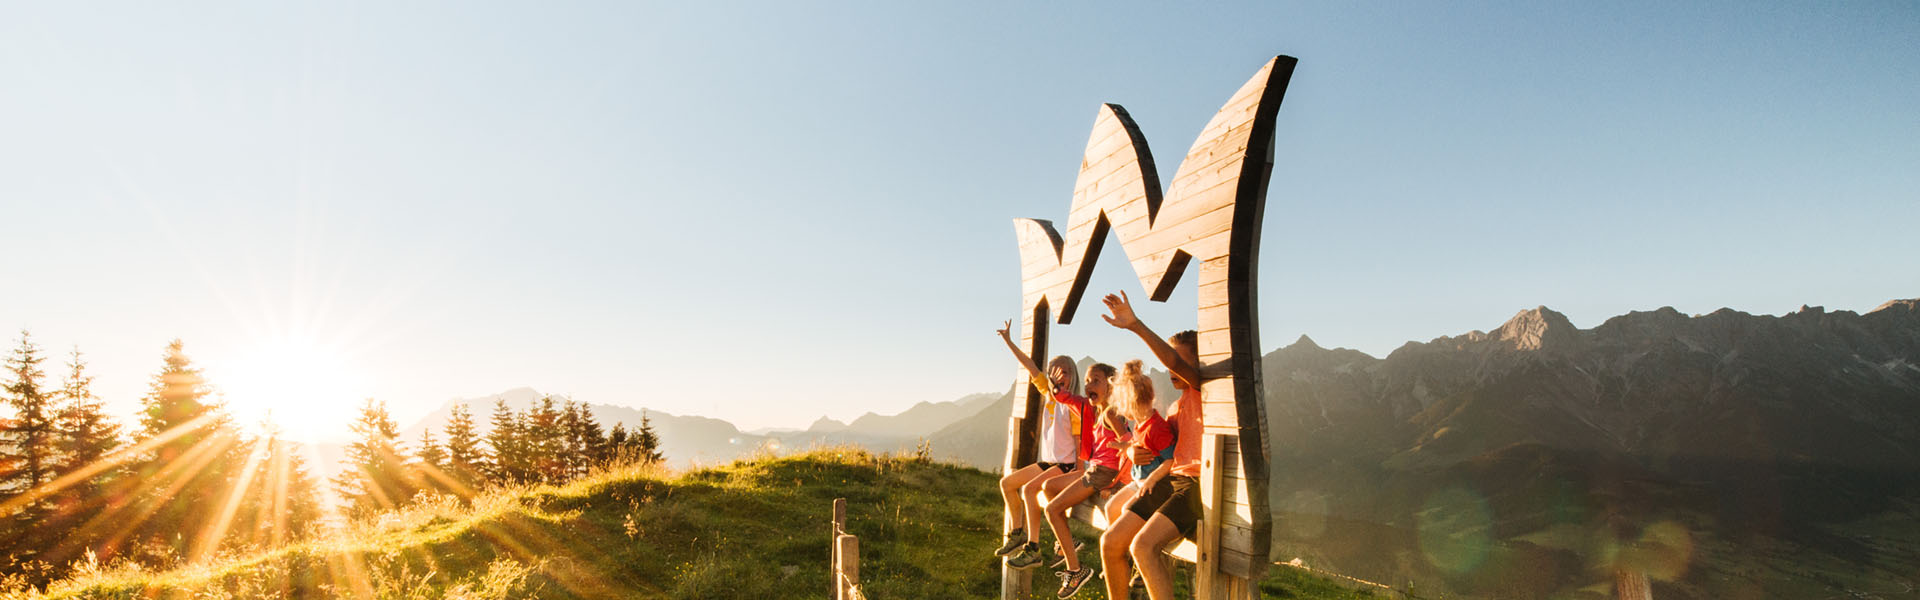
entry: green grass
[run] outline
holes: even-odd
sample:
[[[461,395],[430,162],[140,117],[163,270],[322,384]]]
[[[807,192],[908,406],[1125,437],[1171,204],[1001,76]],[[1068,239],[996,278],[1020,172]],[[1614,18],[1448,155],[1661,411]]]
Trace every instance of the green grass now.
[[[828,449],[782,458],[764,457],[678,475],[637,467],[615,469],[566,485],[501,490],[475,499],[469,506],[446,498],[386,514],[308,543],[156,573],[128,567],[90,567],[40,593],[8,593],[18,598],[661,598],[819,598],[827,592],[828,524],[833,498],[848,498],[848,531],[861,539],[861,576],[869,599],[997,598],[1000,561],[990,553],[999,541],[999,499],[994,476],[976,469],[848,449]],[[1276,566],[1261,587],[1264,596],[1282,598],[1372,598],[1295,569]],[[1051,598],[1053,576],[1035,571],[1035,591]],[[1078,597],[1103,598],[1094,581]]]

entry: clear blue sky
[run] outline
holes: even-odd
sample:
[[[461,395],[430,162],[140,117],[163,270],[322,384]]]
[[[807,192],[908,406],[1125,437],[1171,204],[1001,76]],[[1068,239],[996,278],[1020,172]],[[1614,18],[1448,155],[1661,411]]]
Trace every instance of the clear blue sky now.
[[[1013,217],[1064,219],[1082,148],[1099,102],[1126,105],[1170,173],[1202,124],[1267,57],[1286,53],[1301,59],[1280,117],[1261,271],[1262,346],[1272,349],[1305,335],[1382,356],[1404,342],[1496,327],[1516,310],[1547,304],[1586,328],[1627,310],[1789,312],[1803,303],[1859,311],[1920,291],[1920,5],[1913,2],[1789,3],[949,3],[346,3],[180,5],[130,2],[7,4],[0,12],[0,329],[29,328],[48,349],[89,352],[102,396],[129,413],[173,336],[219,376],[260,379],[248,353],[287,337],[330,365],[283,378],[322,377],[329,407],[378,396],[407,421],[450,399],[530,386],[583,399],[725,418],[745,427],[794,426],[1007,387],[1014,369],[990,331],[1019,309]],[[1056,329],[1057,349],[1115,362],[1146,355],[1135,341],[1098,321],[1091,301],[1073,325]],[[1109,245],[1092,290],[1137,290],[1116,244]],[[1192,283],[1147,319],[1167,331],[1191,326]],[[348,410],[281,410],[317,419]],[[237,407],[261,411],[263,398],[232,399]]]

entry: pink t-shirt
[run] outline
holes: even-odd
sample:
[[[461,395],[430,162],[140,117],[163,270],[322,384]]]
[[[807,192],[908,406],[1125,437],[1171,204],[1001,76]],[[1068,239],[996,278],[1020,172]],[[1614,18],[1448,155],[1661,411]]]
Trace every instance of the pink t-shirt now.
[[[1201,437],[1204,433],[1201,393],[1196,389],[1188,388],[1171,408],[1167,419],[1174,429],[1177,436],[1170,474],[1197,477],[1201,474]]]
[[[1106,427],[1099,412],[1094,412],[1092,419],[1082,419],[1086,422],[1092,423],[1092,434],[1093,446],[1088,462],[1117,470],[1120,468],[1120,453],[1118,448],[1122,433],[1118,433]],[[1124,427],[1124,419],[1115,418],[1114,421],[1119,422]]]

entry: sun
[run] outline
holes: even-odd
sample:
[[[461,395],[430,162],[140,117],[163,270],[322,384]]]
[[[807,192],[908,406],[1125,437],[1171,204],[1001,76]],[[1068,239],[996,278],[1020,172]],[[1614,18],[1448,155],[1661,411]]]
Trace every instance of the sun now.
[[[208,377],[219,391],[239,424],[246,426],[268,422],[290,437],[310,441],[323,441],[344,437],[359,405],[366,396],[366,379],[352,363],[350,353],[337,346],[302,337],[281,337],[260,342],[237,353],[227,360],[208,366]]]

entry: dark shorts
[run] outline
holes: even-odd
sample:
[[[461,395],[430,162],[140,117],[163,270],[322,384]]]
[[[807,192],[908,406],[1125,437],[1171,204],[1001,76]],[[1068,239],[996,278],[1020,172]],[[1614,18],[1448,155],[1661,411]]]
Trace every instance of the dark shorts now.
[[[1057,469],[1063,473],[1070,473],[1076,469],[1076,463],[1059,463],[1037,462],[1043,474],[1050,469]]]
[[[1115,483],[1119,474],[1119,470],[1096,464],[1089,464],[1082,477],[1082,481],[1088,488],[1096,491],[1108,489]]]
[[[1154,514],[1164,514],[1184,538],[1196,541],[1197,524],[1201,509],[1200,491],[1195,478],[1168,474],[1151,489],[1145,491],[1128,505],[1126,510],[1148,521]]]

